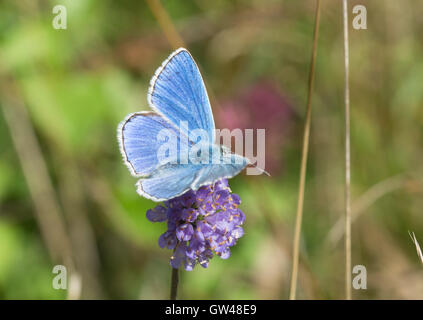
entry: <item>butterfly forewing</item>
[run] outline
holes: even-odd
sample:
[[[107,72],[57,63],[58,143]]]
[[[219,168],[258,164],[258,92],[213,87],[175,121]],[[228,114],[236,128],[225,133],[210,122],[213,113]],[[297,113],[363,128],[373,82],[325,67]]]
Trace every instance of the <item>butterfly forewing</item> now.
[[[148,96],[148,101],[151,108],[177,127],[181,126],[181,122],[188,124],[189,130],[200,129],[204,130],[208,133],[210,143],[214,143],[214,132],[215,128],[213,116],[208,96],[202,77],[198,68],[190,53],[185,49],[181,48],[174,52],[169,57],[156,72],[155,75],[151,81]]]

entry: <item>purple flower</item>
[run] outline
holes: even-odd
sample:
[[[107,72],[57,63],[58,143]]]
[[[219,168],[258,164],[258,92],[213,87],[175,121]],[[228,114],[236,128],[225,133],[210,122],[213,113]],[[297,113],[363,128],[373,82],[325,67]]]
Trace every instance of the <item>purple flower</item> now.
[[[176,232],[176,236],[179,241],[189,241],[194,233],[193,225],[189,223],[185,223],[177,227]]]
[[[207,269],[210,260],[215,254],[226,260],[230,255],[230,247],[234,246],[239,238],[243,236],[244,232],[241,226],[245,220],[245,215],[238,207],[241,202],[239,195],[231,193],[227,179],[222,179],[211,185],[202,187],[196,191],[191,190],[183,195],[167,201],[162,205],[157,206],[146,213],[148,219],[153,222],[162,222],[167,221],[168,230],[159,237],[159,247],[174,250],[170,262],[173,268],[184,267],[186,271],[191,271],[197,263]]]
[[[146,215],[148,220],[152,221],[153,222],[162,222],[167,220],[167,208],[166,208],[162,206],[158,206],[154,208],[147,211]]]

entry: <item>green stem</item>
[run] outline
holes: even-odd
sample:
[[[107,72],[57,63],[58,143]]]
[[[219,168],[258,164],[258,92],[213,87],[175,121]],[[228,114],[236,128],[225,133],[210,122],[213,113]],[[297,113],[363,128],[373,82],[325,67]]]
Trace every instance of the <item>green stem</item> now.
[[[170,300],[176,300],[177,294],[178,285],[179,281],[179,276],[178,269],[172,268],[171,281]]]

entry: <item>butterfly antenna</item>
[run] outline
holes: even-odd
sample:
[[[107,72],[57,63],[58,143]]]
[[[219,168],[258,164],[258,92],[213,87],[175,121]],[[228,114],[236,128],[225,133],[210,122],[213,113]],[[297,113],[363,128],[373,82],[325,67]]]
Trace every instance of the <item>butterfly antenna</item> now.
[[[261,168],[254,164],[250,163],[249,167],[250,166],[256,168],[263,173],[270,177],[271,177],[271,174],[265,170]]]
[[[257,168],[263,172],[265,174],[270,177],[271,177],[271,174],[265,170],[258,167],[255,168]]]

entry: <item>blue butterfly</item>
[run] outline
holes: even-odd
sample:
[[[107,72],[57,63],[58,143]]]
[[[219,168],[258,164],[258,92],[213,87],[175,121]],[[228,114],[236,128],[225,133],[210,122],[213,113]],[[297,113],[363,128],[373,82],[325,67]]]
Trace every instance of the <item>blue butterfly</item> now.
[[[125,163],[133,176],[142,178],[136,184],[138,193],[143,196],[154,201],[164,201],[181,195],[191,189],[196,191],[200,186],[212,184],[220,179],[233,177],[251,163],[248,159],[230,152],[226,147],[215,144],[215,126],[211,107],[205,86],[197,65],[188,50],[181,48],[171,54],[157,70],[151,80],[147,98],[152,111],[138,112],[130,114],[118,126],[118,138],[122,155]],[[186,162],[180,161],[182,150],[192,150],[196,142],[186,138],[180,127],[180,123],[186,123],[190,131],[200,129],[206,133],[206,149],[210,151],[205,157],[217,154],[220,161],[190,161]],[[164,164],[159,161],[158,157],[159,149],[164,142],[157,138],[162,130],[166,130],[169,138],[177,144],[178,156],[174,160]]]

